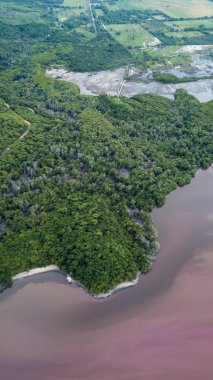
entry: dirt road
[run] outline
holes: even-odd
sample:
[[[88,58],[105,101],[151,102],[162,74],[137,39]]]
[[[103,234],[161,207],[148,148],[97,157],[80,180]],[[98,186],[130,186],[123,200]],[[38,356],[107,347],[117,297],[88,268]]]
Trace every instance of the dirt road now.
[[[24,139],[29,132],[31,128],[31,123],[23,118],[22,117],[22,122],[23,120],[24,124],[26,124],[28,128],[26,129],[24,133],[23,133],[13,142],[2,152],[1,156],[2,156],[9,151],[10,151],[10,150],[14,144],[20,140]],[[8,108],[10,108],[9,104],[5,103],[5,106]]]

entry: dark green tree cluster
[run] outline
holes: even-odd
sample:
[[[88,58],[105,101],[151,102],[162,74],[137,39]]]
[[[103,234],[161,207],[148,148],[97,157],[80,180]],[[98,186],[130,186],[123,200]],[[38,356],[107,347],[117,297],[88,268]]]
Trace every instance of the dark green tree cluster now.
[[[81,96],[76,85],[45,77],[44,70],[47,60],[54,64],[60,50],[60,62],[75,62],[76,70],[83,70],[84,63],[75,61],[74,44],[73,39],[67,53],[70,35],[59,27],[53,28],[54,44],[51,35],[44,41],[43,28],[38,33],[38,38],[33,34],[37,30],[24,25],[23,30],[31,47],[24,57],[17,50],[17,62],[12,62],[0,73],[0,120],[1,136],[0,167],[0,284],[1,288],[11,283],[11,277],[19,272],[50,264],[57,264],[62,270],[71,275],[93,293],[105,292],[124,281],[133,279],[139,270],[145,273],[151,269],[157,247],[155,231],[152,224],[151,211],[165,202],[166,195],[177,187],[188,183],[199,167],[206,168],[211,164],[213,156],[213,133],[212,102],[202,104],[183,90],[177,91],[175,101],[153,95],[138,95],[131,99],[106,96],[93,97]],[[98,51],[104,43],[102,35],[98,35],[94,46]],[[92,71],[101,61],[94,62],[90,54],[87,62]],[[29,132],[23,139],[18,138],[26,127],[26,121],[31,125]],[[114,53],[114,42],[107,36],[108,41]],[[8,48],[14,48],[10,33]],[[11,26],[11,32],[15,33],[16,27]],[[81,52],[87,51],[86,43]]]

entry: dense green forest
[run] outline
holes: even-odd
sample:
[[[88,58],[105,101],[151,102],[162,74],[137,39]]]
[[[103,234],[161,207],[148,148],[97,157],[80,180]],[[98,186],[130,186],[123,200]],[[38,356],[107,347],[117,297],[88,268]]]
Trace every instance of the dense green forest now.
[[[178,186],[188,183],[199,167],[206,168],[211,164],[213,156],[213,135],[212,102],[202,104],[183,90],[178,90],[174,101],[154,95],[138,95],[131,99],[106,96],[92,97],[80,95],[77,85],[46,77],[44,71],[49,64],[64,64],[78,71],[104,69],[127,63],[131,57],[130,53],[106,32],[101,30],[95,35],[90,29],[86,35],[71,28],[71,20],[62,25],[56,23],[54,8],[62,3],[49,1],[48,16],[38,22],[13,25],[2,21],[0,25],[1,62],[0,85],[0,263],[0,287],[10,284],[12,276],[25,270],[50,264],[56,264],[80,282],[92,293],[104,292],[124,281],[133,279],[139,271],[146,273],[151,269],[157,246],[151,215],[153,208],[163,205],[167,194]],[[41,16],[45,14],[46,6],[34,0],[30,5],[40,8]],[[84,24],[86,15],[81,14],[80,19]],[[24,138],[19,138],[27,129],[28,133]],[[30,1],[24,0],[27,7]]]

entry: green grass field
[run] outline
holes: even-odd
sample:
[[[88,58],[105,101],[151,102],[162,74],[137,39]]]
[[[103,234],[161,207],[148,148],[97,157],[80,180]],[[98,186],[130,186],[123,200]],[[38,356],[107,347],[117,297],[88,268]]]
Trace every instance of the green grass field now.
[[[42,15],[42,8],[40,7],[33,7],[33,8],[26,5],[21,5],[14,2],[8,2],[10,3],[2,2],[4,3],[0,3],[0,20],[4,23],[14,25],[20,25],[25,23],[40,22],[45,22],[44,15],[43,13]]]
[[[83,27],[78,27],[73,30],[78,33],[79,33],[84,36],[85,39],[89,41],[90,40],[94,38],[94,33],[93,33],[89,31],[84,27],[82,26]]]
[[[56,11],[60,22],[63,22],[70,18],[74,16],[78,16],[82,13],[87,13],[88,6],[87,5],[87,0],[81,0],[79,3],[79,0],[64,0],[63,6],[65,7],[63,8],[58,8]],[[69,9],[66,9],[66,7],[69,7]]]
[[[118,25],[112,24],[114,25],[107,25],[107,28],[114,38],[122,44],[127,47],[135,48],[139,48],[145,46],[146,46],[153,42],[154,38],[149,32],[144,29],[141,25],[137,24],[116,24]]]
[[[112,5],[107,5],[111,10],[120,9],[155,9],[160,11],[172,17],[179,18],[181,17],[188,18],[186,17],[193,18],[208,16],[213,16],[213,3],[207,0],[172,0],[174,1],[168,0],[119,0]],[[109,2],[104,2],[107,4]]]
[[[33,7],[26,4],[21,5],[20,3],[12,2],[11,1],[7,3],[5,2],[0,2],[0,20],[5,23],[15,25],[21,25],[21,24],[37,22],[37,23],[41,22],[46,23],[46,9],[39,6],[34,5]],[[58,18],[60,22],[64,22],[69,18],[76,16],[78,16],[82,13],[87,13],[88,9],[87,0],[81,0],[80,5],[78,0],[64,0],[63,7],[59,8],[55,8],[54,11]]]
[[[152,57],[154,63],[156,61],[162,64],[165,68],[167,67],[169,68],[179,66],[183,68],[190,66],[191,58],[190,54],[182,53],[180,53],[180,46],[170,46],[154,51],[150,51],[149,53],[150,57]]]
[[[84,9],[87,8],[87,0],[81,0],[79,3],[79,0],[64,0],[64,1],[63,5],[66,6],[72,7],[80,9]]]
[[[203,26],[205,28],[212,29],[213,27],[213,19],[203,20],[198,20],[194,19],[196,20],[191,20],[175,21],[167,23],[169,26],[177,28],[179,30],[183,30],[186,28],[198,28],[201,26]]]
[[[165,34],[170,37],[181,38],[187,37],[188,38],[195,37],[199,37],[203,35],[200,31],[176,31],[172,32],[169,32]]]

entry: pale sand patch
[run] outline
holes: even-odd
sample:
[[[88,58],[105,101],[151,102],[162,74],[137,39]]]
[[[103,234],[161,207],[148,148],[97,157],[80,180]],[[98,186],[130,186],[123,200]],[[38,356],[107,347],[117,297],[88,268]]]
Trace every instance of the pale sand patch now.
[[[138,283],[140,276],[140,272],[138,272],[136,278],[131,281],[127,281],[120,284],[116,286],[116,287],[105,293],[101,293],[97,295],[96,294],[92,294],[87,291],[81,283],[75,281],[71,276],[67,275],[66,280],[67,278],[67,282],[71,284],[75,284],[80,287],[87,293],[89,294],[96,299],[102,299],[110,297],[110,296],[119,291],[136,285]]]
[[[186,45],[183,47],[179,50],[178,49],[178,53],[192,53],[198,51],[207,50],[205,49],[212,48],[213,46],[213,45]]]
[[[81,94],[90,95],[108,94],[113,96],[117,95],[125,74],[125,68],[119,68],[114,70],[110,70],[95,72],[83,72],[85,73],[69,71],[61,67],[59,68],[51,68],[46,70],[46,75],[50,77],[60,79],[77,84],[79,86]]]
[[[149,93],[156,94],[167,97],[173,100],[176,90],[181,88],[185,89],[192,95],[196,97],[199,101],[204,102],[209,101],[213,99],[213,79],[203,79],[198,81],[175,84],[163,84],[159,82],[154,81],[149,83],[137,82],[130,81],[125,83],[122,90],[122,95],[127,97],[131,97],[137,94],[147,94]]]
[[[38,274],[54,271],[60,271],[58,267],[59,266],[53,265],[49,265],[49,266],[38,268],[33,269],[28,271],[22,272],[12,277],[12,279],[13,281],[26,278],[27,277],[29,277]]]
[[[105,293],[101,293],[97,295],[89,293],[82,284],[76,281],[69,275],[65,274],[67,282],[70,284],[73,284],[78,286],[82,288],[85,292],[89,294],[93,297],[97,299],[99,299],[106,298],[119,291],[123,289],[125,289],[135,285],[139,282],[140,273],[139,271],[136,277],[136,278],[131,281],[124,282],[120,284],[113,289]],[[49,272],[60,272],[60,268],[56,265],[49,265],[49,266],[38,268],[33,269],[28,271],[22,272],[12,277],[13,282],[14,281],[19,280],[30,277],[35,275],[42,274]]]
[[[202,102],[206,102],[213,99],[213,79],[202,79],[197,81],[175,84],[174,85],[161,83],[153,81],[149,83],[129,81],[122,80],[125,74],[125,68],[119,68],[115,70],[102,71],[98,72],[87,72],[83,73],[75,72],[67,72],[64,68],[60,68],[51,68],[46,70],[46,75],[53,78],[60,79],[77,84],[79,86],[81,94],[96,96],[100,94],[106,94],[114,96],[122,96],[131,97],[137,94],[143,94],[153,93],[173,99],[177,89],[184,88],[192,95]]]

